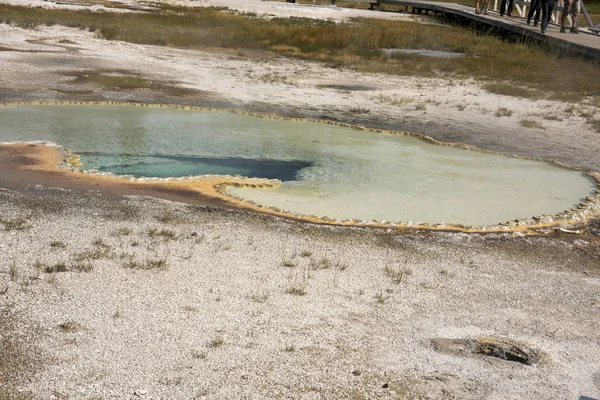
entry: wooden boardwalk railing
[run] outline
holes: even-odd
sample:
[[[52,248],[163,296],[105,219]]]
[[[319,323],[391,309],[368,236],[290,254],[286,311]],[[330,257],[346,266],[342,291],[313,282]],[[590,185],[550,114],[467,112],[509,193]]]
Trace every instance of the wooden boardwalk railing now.
[[[414,13],[429,13],[450,16],[461,19],[469,20],[541,42],[548,47],[562,50],[568,53],[575,53],[590,58],[600,60],[600,35],[594,33],[594,29],[584,28],[580,29],[581,34],[559,33],[560,26],[551,23],[545,34],[541,33],[540,29],[526,24],[525,9],[530,2],[519,0],[515,0],[520,16],[506,17],[500,17],[499,13],[495,10],[486,15],[475,13],[474,7],[462,4],[421,0],[353,0],[356,1],[369,2],[374,10],[380,10],[382,4],[404,6],[407,12],[409,8]],[[553,18],[558,21],[559,13]],[[497,0],[495,0],[495,7],[497,7]],[[591,20],[587,24],[591,26]],[[558,12],[562,11],[561,7]]]

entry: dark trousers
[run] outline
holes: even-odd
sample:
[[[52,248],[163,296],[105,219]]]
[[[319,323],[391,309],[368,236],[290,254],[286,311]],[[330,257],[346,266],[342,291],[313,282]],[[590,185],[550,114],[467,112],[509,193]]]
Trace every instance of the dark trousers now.
[[[556,0],[541,0],[542,20],[541,30],[546,32],[546,29],[549,23],[553,10]]]
[[[506,7],[506,0],[502,0],[501,2],[500,9],[500,14],[502,17],[505,13]],[[508,0],[508,6],[507,15],[510,16],[512,15],[513,7],[513,1],[515,0]]]
[[[534,24],[537,25],[540,19],[541,5],[541,0],[532,0],[530,9],[528,13],[527,19],[528,23],[531,21],[532,17],[534,18]]]

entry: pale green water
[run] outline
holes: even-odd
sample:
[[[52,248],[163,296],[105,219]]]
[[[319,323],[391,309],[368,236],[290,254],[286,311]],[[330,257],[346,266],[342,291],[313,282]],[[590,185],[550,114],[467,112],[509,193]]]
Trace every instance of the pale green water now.
[[[277,189],[230,188],[227,192],[256,202],[306,215],[326,216],[331,218],[482,225],[545,214],[554,214],[570,208],[595,191],[595,183],[582,173],[555,167],[545,163],[433,145],[415,138],[366,132],[316,123],[261,119],[222,112],[207,112],[125,106],[0,106],[0,141],[48,140],[62,145],[81,155],[85,168],[139,176],[177,176],[207,174],[235,174],[283,179],[284,183]]]

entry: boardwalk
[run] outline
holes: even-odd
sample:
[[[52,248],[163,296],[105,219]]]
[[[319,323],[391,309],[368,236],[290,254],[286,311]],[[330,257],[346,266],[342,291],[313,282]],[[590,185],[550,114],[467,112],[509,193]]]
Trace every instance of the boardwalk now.
[[[380,4],[387,4],[410,7],[414,11],[423,11],[469,20],[538,41],[549,47],[563,50],[569,53],[574,53],[600,60],[600,36],[589,33],[573,34],[559,32],[560,26],[549,24],[546,34],[541,34],[539,27],[534,27],[526,24],[526,19],[515,15],[511,18],[506,17],[500,17],[499,13],[491,10],[489,15],[475,14],[474,7],[462,4],[430,1],[396,0],[380,0]]]

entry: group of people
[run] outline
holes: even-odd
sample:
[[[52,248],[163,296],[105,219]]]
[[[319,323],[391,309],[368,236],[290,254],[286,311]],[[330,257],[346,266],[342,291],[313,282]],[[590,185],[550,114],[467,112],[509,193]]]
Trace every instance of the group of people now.
[[[556,2],[556,0],[531,0],[531,6],[527,18],[527,24],[530,25],[533,17],[533,26],[537,27],[540,20],[540,12],[541,14],[541,34],[545,33]],[[580,0],[558,0],[563,6],[563,11],[561,15],[561,26],[560,33],[566,33],[566,23],[567,17],[570,12],[573,14],[571,24],[570,33],[579,34],[578,23],[581,6]],[[476,14],[482,13],[487,16],[491,0],[476,0],[475,10]],[[502,0],[500,7],[500,15],[502,18],[505,14],[509,17],[512,17],[513,3],[514,0],[508,0],[508,8],[507,5],[507,0]]]

